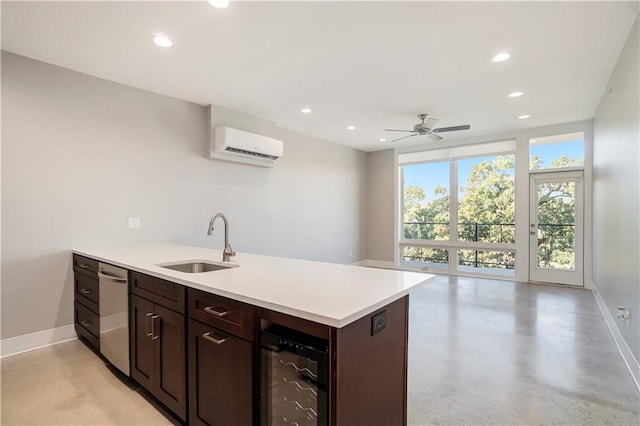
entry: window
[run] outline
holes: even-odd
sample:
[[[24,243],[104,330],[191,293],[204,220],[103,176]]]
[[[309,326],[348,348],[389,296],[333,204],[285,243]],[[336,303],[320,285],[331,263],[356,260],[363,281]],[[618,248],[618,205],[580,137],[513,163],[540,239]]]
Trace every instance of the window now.
[[[452,272],[468,272],[498,275],[513,275],[515,266],[515,147],[515,141],[511,140],[482,145],[460,146],[430,151],[406,153],[398,156],[401,180],[401,214],[399,255],[401,264],[406,268],[437,269]]]
[[[515,160],[514,155],[500,155],[502,156],[481,157],[459,160],[457,165],[458,175],[458,239],[462,241],[475,241],[499,243],[515,243]]]
[[[482,250],[462,249],[458,251],[458,269],[461,271],[487,273],[505,275],[513,275],[513,271],[515,266],[515,253],[512,251],[496,251]]]
[[[545,137],[529,138],[529,166],[530,170],[578,167],[584,167],[584,136],[583,132],[572,133]]]
[[[429,269],[433,268],[440,269],[449,269],[449,257],[447,249],[424,247],[404,246],[402,255],[403,263],[407,266],[411,266]]]
[[[450,231],[449,168],[449,162],[439,162],[405,166],[402,171],[404,179],[403,192],[403,234],[405,239],[434,240],[448,240]]]

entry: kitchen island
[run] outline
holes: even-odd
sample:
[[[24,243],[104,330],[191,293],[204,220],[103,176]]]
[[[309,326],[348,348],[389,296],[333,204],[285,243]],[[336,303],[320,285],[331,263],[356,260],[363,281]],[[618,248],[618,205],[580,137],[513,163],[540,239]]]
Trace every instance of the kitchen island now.
[[[230,268],[200,273],[181,272],[163,267],[186,262],[220,262],[223,251],[177,245],[74,250],[74,272],[86,281],[87,270],[99,261],[130,270],[130,316],[131,376],[183,421],[193,424],[278,424],[271,413],[281,409],[265,399],[279,398],[268,381],[273,379],[264,336],[273,330],[288,330],[301,341],[315,343],[326,352],[326,383],[304,379],[316,387],[318,406],[312,410],[297,404],[296,409],[311,424],[349,425],[406,424],[406,384],[408,317],[408,295],[410,291],[434,278],[431,274],[397,271],[240,253],[229,262]],[[76,295],[84,292],[76,285]],[[85,330],[77,325],[81,337]]]

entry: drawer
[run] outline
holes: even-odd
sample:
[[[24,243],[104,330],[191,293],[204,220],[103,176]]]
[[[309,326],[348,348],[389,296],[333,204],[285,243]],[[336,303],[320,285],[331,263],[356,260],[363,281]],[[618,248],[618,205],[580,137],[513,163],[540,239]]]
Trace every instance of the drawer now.
[[[77,295],[80,295],[88,299],[96,304],[99,304],[99,281],[86,275],[76,273],[74,277],[75,287],[75,291]]]
[[[198,290],[188,288],[188,316],[210,326],[214,327],[250,341],[254,340],[255,325],[256,317],[256,310],[254,306]]]
[[[99,338],[100,332],[99,316],[80,303],[76,301],[75,304],[75,323],[79,326],[88,331],[97,338]]]
[[[143,274],[136,272],[131,272],[131,292],[175,311],[184,314],[185,312],[185,287],[181,285]]]
[[[97,278],[98,266],[98,261],[93,259],[87,258],[79,255],[73,254],[73,270],[84,273],[90,275],[95,275]]]

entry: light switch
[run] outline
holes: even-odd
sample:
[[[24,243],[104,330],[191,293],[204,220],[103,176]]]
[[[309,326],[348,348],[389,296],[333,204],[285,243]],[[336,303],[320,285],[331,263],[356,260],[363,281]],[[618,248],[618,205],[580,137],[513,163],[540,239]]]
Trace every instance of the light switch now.
[[[139,228],[140,226],[140,218],[138,217],[129,217],[128,220],[128,227],[131,228]]]

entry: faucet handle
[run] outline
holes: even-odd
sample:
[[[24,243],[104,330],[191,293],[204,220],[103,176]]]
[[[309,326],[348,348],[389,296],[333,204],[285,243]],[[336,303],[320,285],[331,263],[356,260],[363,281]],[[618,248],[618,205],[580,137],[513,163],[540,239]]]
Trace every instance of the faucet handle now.
[[[224,251],[231,257],[236,256],[236,252],[231,248],[230,244],[227,244]]]

